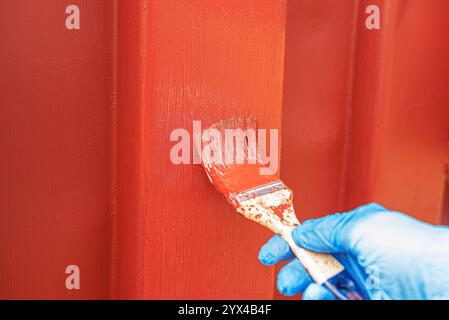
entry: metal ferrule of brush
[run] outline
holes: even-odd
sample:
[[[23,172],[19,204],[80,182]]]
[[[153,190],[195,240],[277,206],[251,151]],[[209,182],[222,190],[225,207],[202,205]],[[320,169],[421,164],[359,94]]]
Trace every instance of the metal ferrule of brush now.
[[[269,183],[253,188],[241,192],[235,196],[235,201],[236,199],[238,203],[241,203],[247,200],[267,194],[284,189],[285,188],[287,187],[285,185],[281,180]]]

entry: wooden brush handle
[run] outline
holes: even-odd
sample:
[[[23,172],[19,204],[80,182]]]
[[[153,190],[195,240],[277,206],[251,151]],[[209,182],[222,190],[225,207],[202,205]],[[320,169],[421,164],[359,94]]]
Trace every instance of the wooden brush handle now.
[[[299,259],[301,263],[315,282],[320,285],[321,285],[331,278],[343,271],[344,267],[333,256],[329,254],[319,253],[314,252],[301,248],[295,243],[292,237],[291,232],[286,232],[281,235],[284,240],[288,243],[291,249],[295,256]]]

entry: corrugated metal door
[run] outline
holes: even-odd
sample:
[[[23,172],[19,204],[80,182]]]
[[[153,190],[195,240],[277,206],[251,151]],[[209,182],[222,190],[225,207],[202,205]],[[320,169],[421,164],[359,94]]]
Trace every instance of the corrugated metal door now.
[[[261,127],[282,129],[282,178],[293,188],[299,218],[304,219],[345,210],[373,200],[436,224],[448,219],[449,200],[445,188],[449,116],[449,22],[445,17],[449,4],[446,0],[397,0],[393,1],[319,0],[215,0],[211,1],[87,0],[8,0],[0,2],[0,151],[0,298],[266,298],[279,297],[275,292],[275,270],[258,264],[257,250],[271,234],[235,214],[197,166],[174,166],[170,161],[170,133],[177,128],[191,129],[193,119],[207,124],[234,114],[255,115]],[[80,269],[80,290],[66,289],[66,266],[77,265]],[[380,30],[366,29],[367,6],[376,4],[380,10]],[[67,28],[67,7],[76,5],[80,12],[80,28]]]

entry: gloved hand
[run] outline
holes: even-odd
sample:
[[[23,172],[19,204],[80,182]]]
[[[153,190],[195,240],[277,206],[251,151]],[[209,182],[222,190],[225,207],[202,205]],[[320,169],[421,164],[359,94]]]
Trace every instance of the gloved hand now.
[[[449,228],[423,223],[401,213],[390,211],[377,204],[369,204],[343,214],[334,214],[318,219],[306,221],[301,225],[294,229],[292,235],[295,242],[301,247],[318,252],[332,253],[345,267],[359,286],[365,290],[371,299],[449,299]],[[280,292],[289,296],[303,292],[303,299],[333,299],[333,295],[325,288],[314,283],[296,258],[280,270],[277,279],[277,286]],[[263,264],[270,266],[284,260],[294,258],[285,240],[276,235],[262,247],[258,257]]]

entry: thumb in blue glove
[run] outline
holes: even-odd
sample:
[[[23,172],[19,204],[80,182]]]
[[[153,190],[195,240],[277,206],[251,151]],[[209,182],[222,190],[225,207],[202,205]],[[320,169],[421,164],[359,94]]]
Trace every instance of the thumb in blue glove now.
[[[401,213],[388,210],[378,204],[369,204],[343,214],[334,214],[318,219],[306,221],[301,225],[294,229],[292,235],[294,240],[299,246],[316,252],[331,253],[342,263],[360,288],[364,289],[371,299],[449,299],[449,227],[435,226],[421,222]],[[333,299],[333,295],[325,288],[314,283],[296,258],[281,269],[277,277],[277,286],[280,292],[289,296],[303,293],[303,299]],[[282,261],[294,258],[286,242],[280,237],[276,235],[262,247],[258,257],[262,263],[270,266]]]

